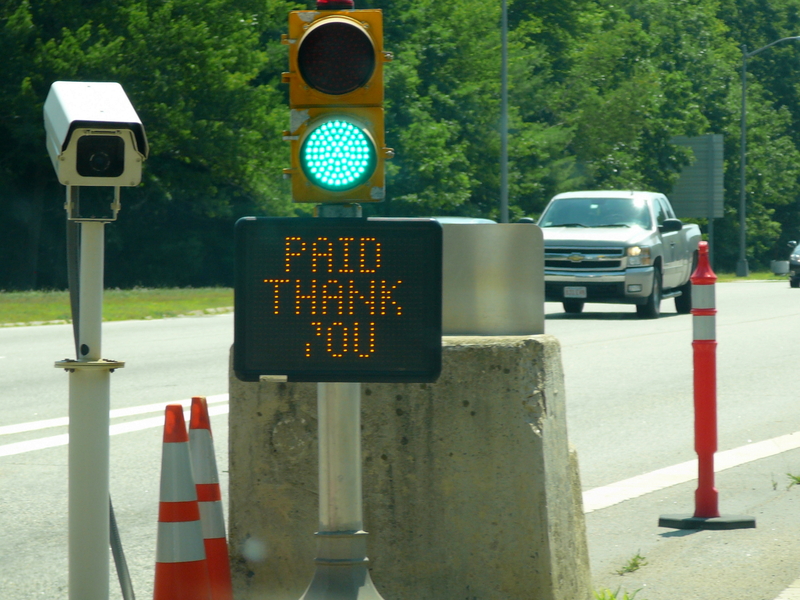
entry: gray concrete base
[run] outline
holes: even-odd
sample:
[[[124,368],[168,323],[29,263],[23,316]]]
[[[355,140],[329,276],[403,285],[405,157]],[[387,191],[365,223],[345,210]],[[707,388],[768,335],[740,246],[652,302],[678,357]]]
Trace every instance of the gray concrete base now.
[[[577,460],[567,443],[564,388],[558,341],[550,335],[523,337],[444,337],[442,375],[436,384],[362,384],[362,432],[364,523],[368,536],[369,573],[379,594],[387,600],[588,600],[592,596]],[[314,577],[318,518],[316,383],[246,383],[230,379],[230,546],[236,600],[299,600]]]
[[[756,521],[754,517],[738,515],[723,515],[719,517],[707,518],[697,517],[687,514],[679,515],[662,515],[659,519],[659,527],[694,530],[726,530],[756,528]]]

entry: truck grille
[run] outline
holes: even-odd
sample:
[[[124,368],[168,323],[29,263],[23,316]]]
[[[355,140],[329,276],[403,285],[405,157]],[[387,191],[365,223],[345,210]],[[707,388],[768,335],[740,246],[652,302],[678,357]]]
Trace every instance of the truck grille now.
[[[623,268],[624,248],[597,248],[575,247],[563,247],[547,246],[545,250],[545,267],[557,269],[588,270],[614,270]]]

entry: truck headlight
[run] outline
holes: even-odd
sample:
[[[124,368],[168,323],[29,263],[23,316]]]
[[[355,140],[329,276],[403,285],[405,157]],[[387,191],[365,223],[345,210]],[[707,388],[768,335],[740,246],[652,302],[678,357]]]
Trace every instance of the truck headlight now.
[[[632,246],[627,249],[628,263],[627,261],[628,266],[647,266],[651,264],[650,247]]]

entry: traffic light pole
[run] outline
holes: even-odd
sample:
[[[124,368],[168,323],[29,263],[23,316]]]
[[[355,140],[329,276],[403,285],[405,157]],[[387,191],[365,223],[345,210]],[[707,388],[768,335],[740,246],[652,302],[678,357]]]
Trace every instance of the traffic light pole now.
[[[383,104],[384,100],[383,63],[391,61],[391,53],[383,51],[383,23],[381,10],[354,10],[354,0],[317,0],[317,11],[290,11],[289,32],[281,40],[289,46],[289,70],[281,79],[289,84],[290,128],[283,137],[290,142],[292,166],[283,172],[292,180],[292,197],[295,202],[315,202],[318,217],[355,218],[362,216],[359,202],[379,202],[385,200],[385,177],[384,160],[393,157],[393,150],[385,146]],[[356,382],[318,382],[319,460],[319,525],[315,575],[301,600],[382,600],[369,575],[362,515],[362,482],[360,408],[361,384]]]
[[[318,543],[314,577],[300,600],[383,600],[369,576],[366,548],[367,533],[363,529],[362,466],[361,453],[361,384],[357,382],[322,382],[317,384],[319,467],[319,529],[316,534]],[[357,204],[327,204],[318,206],[318,217],[361,217],[361,207]]]
[[[301,600],[383,600],[370,578],[366,549],[367,533],[363,530],[362,501],[362,468],[361,464],[360,401],[361,383],[318,383],[319,498],[319,530],[317,534],[317,554],[313,579]]]
[[[509,223],[508,192],[508,53],[507,32],[508,28],[507,9],[507,0],[502,0],[501,35],[501,117],[500,121],[501,147],[500,165],[501,169],[500,200],[500,223]]]

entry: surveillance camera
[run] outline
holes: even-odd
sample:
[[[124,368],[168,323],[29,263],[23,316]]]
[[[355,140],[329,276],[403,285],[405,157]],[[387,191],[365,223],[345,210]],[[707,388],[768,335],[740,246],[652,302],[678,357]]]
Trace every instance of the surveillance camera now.
[[[148,155],[148,145],[143,126],[135,110],[120,84],[108,82],[72,82],[61,81],[53,83],[44,104],[44,118],[48,151],[60,183],[70,186],[137,186],[141,180],[142,163]]]

